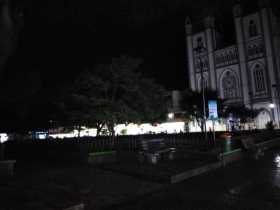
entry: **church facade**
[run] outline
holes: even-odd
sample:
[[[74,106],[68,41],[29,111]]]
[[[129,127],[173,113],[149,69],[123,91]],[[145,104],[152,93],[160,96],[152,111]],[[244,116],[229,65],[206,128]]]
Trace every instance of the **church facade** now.
[[[221,98],[226,99],[226,103],[230,105],[239,105],[243,104],[249,108],[262,110],[255,120],[256,128],[265,128],[265,124],[269,121],[273,121],[279,128],[280,112],[279,102],[280,82],[280,34],[279,30],[280,26],[278,17],[273,12],[269,5],[265,3],[260,3],[258,10],[253,13],[248,14],[242,13],[242,5],[235,5],[233,9],[233,15],[235,31],[235,44],[225,47],[219,47],[220,38],[222,34],[218,33],[215,27],[215,19],[212,15],[204,18],[202,31],[194,32],[194,27],[190,19],[186,17],[185,27],[186,31],[187,55],[189,82],[190,89],[194,91],[200,91],[201,87],[216,90]]]

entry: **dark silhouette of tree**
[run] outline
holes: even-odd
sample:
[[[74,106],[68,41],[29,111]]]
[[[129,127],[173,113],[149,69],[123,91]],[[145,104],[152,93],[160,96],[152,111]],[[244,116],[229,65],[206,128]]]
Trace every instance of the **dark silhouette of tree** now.
[[[245,124],[243,123],[252,122],[253,119],[257,117],[261,110],[259,109],[252,109],[248,108],[244,105],[231,105],[227,107],[224,112],[224,117],[228,117],[231,115],[235,118],[240,119],[240,123]]]
[[[94,68],[89,68],[80,74],[74,83],[68,85],[64,90],[57,101],[56,104],[60,113],[60,117],[65,125],[77,126],[79,129],[83,126],[88,126],[98,128],[98,135],[105,124],[111,136],[115,136],[114,129],[115,125],[122,123],[129,123],[154,122],[161,119],[166,113],[165,97],[165,92],[163,88],[153,82],[153,80],[143,77],[137,70],[141,62],[141,60],[123,56],[122,57],[114,58],[108,63],[98,65]]]
[[[182,100],[182,105],[185,112],[185,117],[187,121],[191,121],[195,120],[198,124],[200,127],[202,131],[203,129],[203,104],[202,93],[189,90],[188,90],[184,92]],[[224,115],[223,114],[224,106],[225,101],[219,98],[216,91],[206,90],[205,93],[205,102],[206,114],[206,118],[208,118],[209,111],[208,110],[208,101],[211,100],[215,100],[217,101],[218,113],[219,117]]]

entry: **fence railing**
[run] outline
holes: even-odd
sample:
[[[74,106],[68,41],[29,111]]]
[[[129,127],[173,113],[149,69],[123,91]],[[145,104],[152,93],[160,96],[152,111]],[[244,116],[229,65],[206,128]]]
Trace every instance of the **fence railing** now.
[[[208,139],[205,141],[203,133],[183,133],[181,134],[152,134],[132,136],[117,136],[113,138],[108,136],[90,137],[59,139],[33,140],[14,140],[5,142],[5,158],[21,160],[82,160],[87,159],[88,153],[108,151],[113,150],[135,152],[139,150],[138,146],[141,139],[150,139],[161,138],[165,140],[166,145],[178,148],[185,146],[191,147],[193,149],[206,151],[211,149],[216,146],[221,146],[219,145],[215,145],[211,133],[208,133]],[[237,138],[242,135],[252,135],[252,132],[248,132],[244,133],[236,133]],[[217,138],[225,132],[216,132]]]
[[[87,154],[93,152],[100,152],[112,150],[125,151],[133,152],[138,150],[138,143],[142,138],[147,139],[164,138],[166,145],[176,147],[183,145],[187,145],[198,149],[202,148],[205,149],[214,147],[213,140],[210,136],[206,142],[202,133],[184,133],[182,134],[154,134],[148,135],[126,136],[117,136],[113,138],[108,136],[90,137],[59,139],[31,140],[17,140],[7,141],[5,144],[5,158],[12,158],[21,160],[28,159],[28,160],[53,159],[69,160],[75,158],[79,159],[86,158]]]

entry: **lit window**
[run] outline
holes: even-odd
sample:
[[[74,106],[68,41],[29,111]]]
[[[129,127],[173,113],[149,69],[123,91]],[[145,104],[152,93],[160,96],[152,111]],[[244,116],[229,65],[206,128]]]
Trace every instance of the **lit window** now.
[[[197,45],[198,48],[202,48],[204,46],[202,38],[203,37],[199,37],[196,39]]]

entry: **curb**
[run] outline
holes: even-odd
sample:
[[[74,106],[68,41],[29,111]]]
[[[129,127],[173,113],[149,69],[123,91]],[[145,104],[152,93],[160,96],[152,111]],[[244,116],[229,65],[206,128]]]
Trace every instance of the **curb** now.
[[[170,183],[172,184],[180,182],[190,178],[207,172],[221,167],[221,163],[220,162],[216,162],[216,163],[209,164],[198,168],[189,170],[185,172],[172,176],[171,175]]]
[[[171,177],[170,182],[171,184],[180,182],[195,176],[197,176],[210,171],[213,170],[217,169],[221,167],[225,167],[227,165],[236,161],[242,160],[242,159],[246,157],[247,154],[241,149],[237,149],[232,151],[221,154],[218,157],[220,161],[215,163],[208,164],[204,166],[194,169],[172,176]],[[280,145],[280,138],[276,138],[271,140],[264,142],[256,144],[258,147],[263,147],[265,151],[266,150],[267,150],[275,146],[276,146]]]

